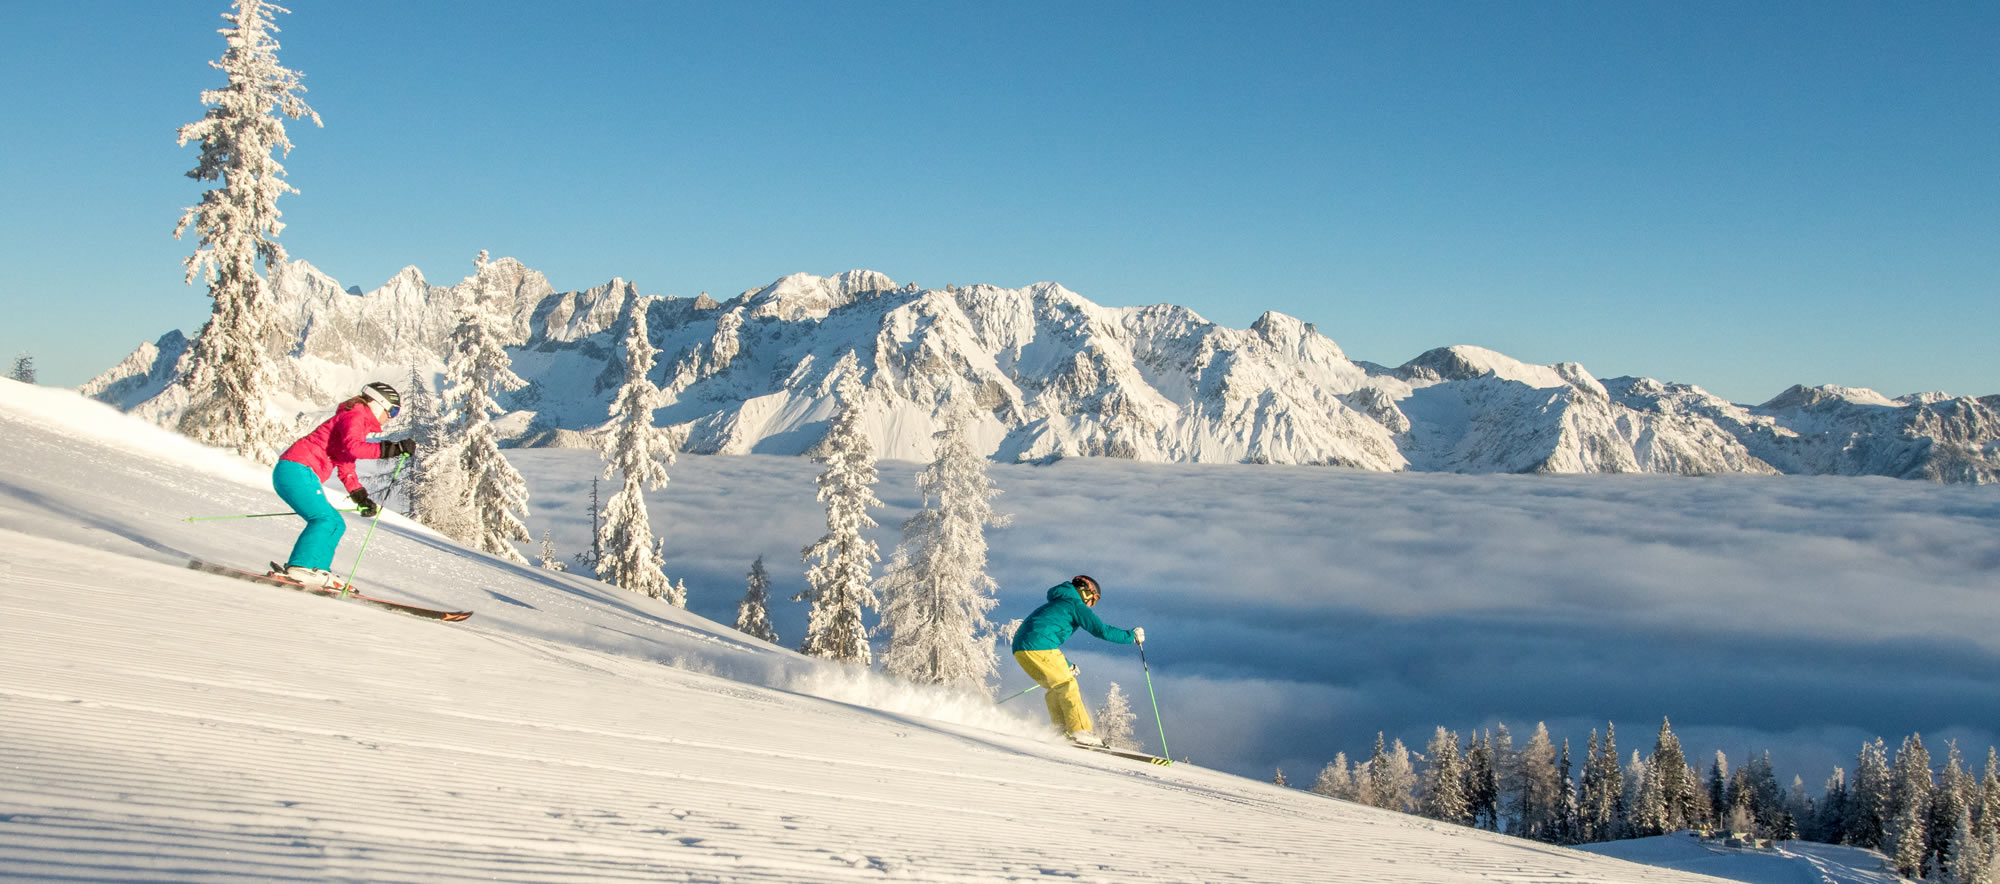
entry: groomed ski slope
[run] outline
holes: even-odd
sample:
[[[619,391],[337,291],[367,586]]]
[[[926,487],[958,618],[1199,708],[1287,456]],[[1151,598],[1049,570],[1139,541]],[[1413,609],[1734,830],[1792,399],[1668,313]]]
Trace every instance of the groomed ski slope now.
[[[748,641],[726,627],[590,581],[500,563],[386,518],[363,565],[371,593],[479,613],[468,623],[444,624],[185,570],[188,557],[253,566],[287,547],[297,524],[288,518],[186,523],[186,515],[273,511],[263,471],[64,392],[0,384],[0,823],[0,876],[40,880],[329,881],[827,881],[1664,882],[1714,880],[1393,814],[1187,765],[1161,768],[1071,749],[1044,733],[1038,709],[932,694]],[[350,561],[366,523],[353,520],[338,564]]]

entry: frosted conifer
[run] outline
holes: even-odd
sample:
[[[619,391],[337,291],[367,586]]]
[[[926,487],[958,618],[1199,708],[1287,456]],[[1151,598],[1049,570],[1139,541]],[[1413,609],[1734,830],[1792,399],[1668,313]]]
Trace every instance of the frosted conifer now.
[[[1499,831],[1498,803],[1499,789],[1498,772],[1494,763],[1490,731],[1487,735],[1474,734],[1470,747],[1466,754],[1466,790],[1469,808],[1475,826],[1492,831]]]
[[[1864,743],[1858,756],[1856,773],[1849,795],[1845,844],[1868,848],[1882,848],[1888,822],[1892,812],[1892,779],[1887,763],[1886,746],[1880,737]]]
[[[1687,761],[1677,736],[1672,732],[1670,720],[1663,718],[1650,765],[1658,770],[1663,815],[1660,821],[1663,831],[1676,831],[1688,825],[1696,783],[1687,774]]]
[[[1667,816],[1666,801],[1658,770],[1648,759],[1642,759],[1635,749],[1626,770],[1627,805],[1628,810],[1627,831],[1631,837],[1647,837],[1666,833]]]
[[[1344,800],[1356,800],[1356,791],[1347,756],[1343,753],[1337,753],[1336,759],[1323,767],[1309,791],[1329,797]]]
[[[862,533],[878,525],[866,512],[882,505],[871,490],[878,477],[871,443],[860,427],[864,405],[858,358],[851,350],[835,368],[840,408],[822,444],[819,459],[827,468],[817,479],[819,500],[826,505],[828,532],[802,552],[802,558],[811,564],[806,573],[808,585],[794,600],[810,602],[807,629],[800,652],[842,662],[868,664],[872,656],[862,612],[877,602],[870,586],[872,565],[880,559],[876,544]]]
[[[1110,747],[1129,750],[1140,749],[1135,734],[1136,715],[1131,709],[1128,697],[1124,693],[1118,683],[1111,682],[1103,703],[1096,711],[1094,717],[1096,732]]]
[[[1608,724],[1603,741],[1599,743],[1595,730],[1592,731],[1579,798],[1580,830],[1579,836],[1585,843],[1611,840],[1620,836],[1624,814],[1624,773],[1619,763],[1615,735],[1615,724]]]
[[[1972,785],[1965,769],[1964,761],[1955,741],[1947,743],[1947,761],[1942,772],[1937,779],[1928,811],[1927,827],[1926,868],[1942,868],[1954,847],[1955,830],[1959,816],[1970,812]]]
[[[1560,803],[1557,780],[1556,751],[1545,724],[1539,722],[1517,759],[1516,793],[1512,796],[1513,817],[1508,832],[1519,837],[1548,841],[1552,839]]]
[[[1715,754],[1708,776],[1706,787],[1709,796],[1710,816],[1702,822],[1712,827],[1718,825],[1720,816],[1729,810],[1727,790],[1730,779],[1730,768],[1726,755],[1719,749]]]
[[[292,189],[273,151],[287,155],[292,146],[281,117],[321,119],[302,99],[302,75],[278,64],[273,14],[288,11],[260,0],[236,0],[234,13],[224,13],[226,50],[211,66],[227,75],[227,86],[201,92],[202,103],[211,106],[202,119],[179,129],[178,144],[200,143],[201,155],[188,177],[222,184],[203,193],[200,204],[185,209],[174,231],[178,239],[191,227],[197,235],[197,250],[185,260],[187,284],[205,276],[213,302],[211,315],[187,353],[182,379],[191,397],[178,426],[187,436],[268,463],[286,441],[287,428],[272,418],[268,404],[276,372],[272,359],[279,351],[267,337],[273,319],[268,286],[257,265],[269,273],[288,258],[277,238],[284,226],[275,200]]]
[[[1574,779],[1570,743],[1566,738],[1562,746],[1557,775],[1558,792],[1554,826],[1550,840],[1560,844],[1579,844],[1579,828],[1580,810],[1577,787]]]
[[[741,603],[735,625],[738,630],[753,637],[775,644],[779,642],[779,638],[768,618],[769,589],[771,582],[761,554],[754,562],[747,576],[747,591]]]
[[[1383,807],[1405,813],[1414,812],[1417,806],[1416,790],[1418,779],[1411,753],[1400,739],[1394,739],[1391,744],[1381,774],[1374,775],[1379,797]]]
[[[1892,868],[1905,877],[1921,878],[1927,846],[1927,826],[1933,787],[1930,769],[1930,756],[1918,734],[1905,739],[1895,758],[1890,795],[1890,813],[1886,819],[1884,851],[1890,858]]]
[[[1823,786],[1822,798],[1815,810],[1811,834],[1804,836],[1814,840],[1829,843],[1840,843],[1846,830],[1846,815],[1850,799],[1844,768],[1836,766]]]
[[[1464,766],[1458,747],[1458,735],[1439,726],[1425,750],[1431,761],[1423,777],[1421,812],[1426,817],[1456,824],[1464,824],[1470,821],[1469,804],[1465,793]]]
[[[540,561],[540,567],[546,570],[562,572],[567,570],[567,566],[557,556],[550,532],[546,530],[541,544]]]
[[[649,378],[658,350],[650,343],[647,320],[648,298],[638,297],[628,303],[625,318],[625,380],[610,404],[610,432],[603,436],[601,451],[607,464],[601,478],[624,477],[606,507],[597,540],[603,556],[598,568],[599,578],[628,590],[685,607],[685,593],[666,576],[645,505],[644,491],[662,489],[669,481],[666,467],[674,462],[675,454],[670,432],[653,425],[653,411],[663,404],[661,393]]]
[[[995,514],[991,501],[999,493],[986,473],[986,459],[971,449],[966,426],[971,416],[960,410],[947,418],[944,429],[934,435],[937,445],[935,460],[916,476],[923,507],[902,525],[904,541],[892,566],[877,585],[881,596],[881,628],[890,634],[883,661],[887,672],[915,682],[980,689],[996,670],[991,625],[984,615],[998,603],[992,594],[998,585],[986,573],[987,546],[984,526],[1005,524],[1006,518]]]
[[[472,292],[459,311],[459,321],[451,336],[451,351],[446,361],[445,420],[449,441],[445,458],[455,455],[464,485],[461,496],[469,509],[463,522],[452,526],[463,533],[440,527],[443,531],[482,550],[523,565],[527,560],[510,542],[532,540],[522,520],[527,512],[528,490],[524,479],[503,456],[490,418],[505,413],[494,397],[501,391],[518,389],[526,383],[511,371],[511,360],[505,349],[504,319],[491,303],[484,261],[477,262],[481,272],[468,280]]]
[[[22,353],[17,356],[9,375],[12,380],[26,384],[37,384],[37,374],[34,364],[34,358],[31,354]]]
[[[590,571],[593,577],[597,574],[602,560],[601,534],[602,514],[599,491],[600,477],[592,477],[589,509],[592,544],[590,548],[580,552],[574,557],[575,561]]]

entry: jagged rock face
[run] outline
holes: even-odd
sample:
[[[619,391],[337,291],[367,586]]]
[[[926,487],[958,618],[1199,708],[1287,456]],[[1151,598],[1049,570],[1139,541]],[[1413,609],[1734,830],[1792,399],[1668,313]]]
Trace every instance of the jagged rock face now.
[[[515,445],[584,445],[604,422],[611,394],[622,376],[621,314],[635,298],[645,307],[659,358],[656,379],[671,397],[655,421],[677,429],[688,452],[803,454],[819,441],[835,408],[830,372],[846,351],[857,351],[867,379],[866,429],[881,457],[925,461],[942,414],[955,407],[975,411],[974,438],[991,455],[1006,462],[1100,455],[1148,461],[1323,464],[1373,470],[1492,472],[1824,473],[1886,475],[1946,482],[2000,482],[2000,396],[1975,399],[1926,394],[1893,400],[1867,390],[1798,386],[1759,407],[1733,405],[1695,387],[1640,378],[1598,380],[1577,364],[1530,365],[1478,347],[1441,347],[1394,368],[1354,362],[1309,323],[1271,312],[1243,330],[1224,328],[1176,305],[1108,309],[1050,282],[1022,288],[898,286],[883,274],[858,270],[826,278],[799,273],[727,300],[646,297],[623,279],[582,292],[554,292],[541,274],[501,258],[451,287],[432,286],[412,267],[372,292],[356,294],[300,261],[280,269],[274,344],[287,351],[284,406],[307,418],[371,379],[406,384],[412,371],[435,383],[459,307],[483,288],[512,318],[515,369],[530,386],[501,398]],[[177,416],[186,394],[173,384],[188,342],[173,331],[83,387],[85,393],[164,423]]]

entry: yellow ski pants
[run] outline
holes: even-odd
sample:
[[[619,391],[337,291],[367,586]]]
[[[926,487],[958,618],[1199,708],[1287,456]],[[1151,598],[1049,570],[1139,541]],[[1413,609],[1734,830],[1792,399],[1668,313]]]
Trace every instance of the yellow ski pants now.
[[[1045,689],[1045,702],[1053,722],[1065,735],[1081,731],[1090,731],[1093,726],[1074,675],[1066,658],[1059,649],[1016,651],[1014,657],[1022,668],[1034,681]]]

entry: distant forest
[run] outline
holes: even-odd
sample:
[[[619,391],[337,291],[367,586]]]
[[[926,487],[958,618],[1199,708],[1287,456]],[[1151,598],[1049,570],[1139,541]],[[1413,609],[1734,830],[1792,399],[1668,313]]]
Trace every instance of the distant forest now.
[[[1939,767],[1919,734],[1905,737],[1892,760],[1881,737],[1861,745],[1852,776],[1836,766],[1816,797],[1797,776],[1787,789],[1778,783],[1767,751],[1734,765],[1719,751],[1703,772],[1687,759],[1669,721],[1663,720],[1649,755],[1620,760],[1614,726],[1591,733],[1578,770],[1567,739],[1558,747],[1541,724],[1518,750],[1504,724],[1461,743],[1458,733],[1439,727],[1421,755],[1378,734],[1371,757],[1350,763],[1344,752],[1321,770],[1310,792],[1549,843],[1569,845],[1653,836],[1684,830],[1744,840],[1808,840],[1880,850],[1891,869],[1905,877],[1957,884],[1996,884],[1995,865],[2000,856],[2000,754],[1988,746],[1982,775],[1973,776],[1956,744],[1949,744]]]

